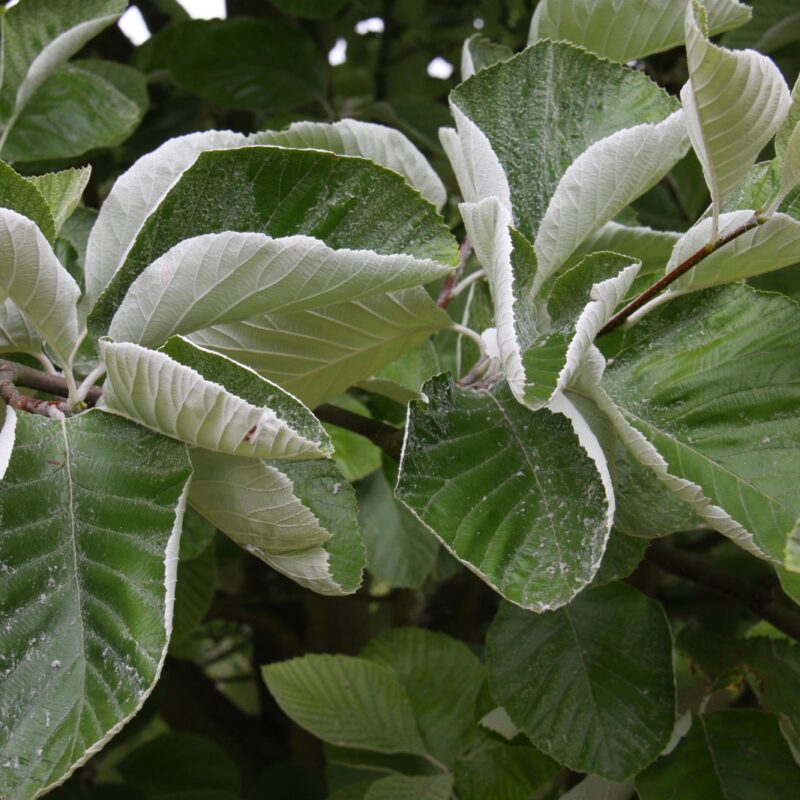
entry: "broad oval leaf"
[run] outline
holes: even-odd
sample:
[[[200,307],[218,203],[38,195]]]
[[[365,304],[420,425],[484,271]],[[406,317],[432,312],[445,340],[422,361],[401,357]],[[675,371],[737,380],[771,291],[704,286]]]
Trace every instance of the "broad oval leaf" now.
[[[610,0],[543,0],[536,7],[531,23],[529,38],[530,44],[540,39],[567,40],[610,60],[624,63],[673,48],[684,42],[684,23],[686,0],[660,0],[656,3],[645,0],[628,1]],[[709,35],[715,35],[744,24],[751,18],[751,10],[737,0],[706,0]]]
[[[671,490],[691,504],[706,523],[756,554],[782,563],[786,539],[800,517],[800,500],[794,488],[800,460],[800,416],[797,411],[800,400],[800,309],[788,298],[736,286],[679,297],[651,311],[617,342],[597,397],[635,458],[651,468]]]
[[[334,123],[296,122],[283,131],[263,131],[251,136],[253,143],[326,150],[341,155],[362,157],[373,161],[404,176],[410,185],[417,189],[421,195],[440,210],[447,198],[447,192],[442,182],[418,148],[401,132],[383,125],[350,119],[344,119]]]
[[[147,267],[132,284],[111,321],[108,336],[118,341],[132,341],[148,347],[157,347],[172,335],[189,333],[214,325],[272,313],[291,313],[419,285],[444,275],[450,268],[436,262],[402,255],[382,255],[372,251],[336,250],[309,236],[291,236],[275,239],[263,234],[227,232],[200,236],[181,242]]]
[[[562,606],[590,582],[600,563],[613,519],[613,500],[605,466],[596,459],[599,448],[588,429],[580,434],[596,453],[590,457],[569,419],[545,409],[533,412],[518,404],[505,385],[490,391],[462,390],[448,378],[440,375],[422,387],[428,403],[411,402],[396,496],[412,509],[456,557],[503,596],[522,607],[539,611]]]
[[[20,413],[17,423],[17,444],[0,490],[0,604],[4,627],[0,672],[0,760],[6,767],[0,771],[0,793],[9,800],[29,798],[61,782],[118,731],[139,710],[160,674],[170,634],[181,522],[190,467],[184,446],[125,421],[94,410],[63,421]]]
[[[755,161],[759,153],[776,132],[790,105],[789,91],[777,66],[766,57],[753,51],[731,51],[713,44],[707,39],[707,10],[696,0],[686,6],[685,28],[689,80],[680,92],[692,145],[701,163],[712,200],[714,225],[711,238],[716,240],[716,222],[722,202],[735,190]]]
[[[127,418],[186,443],[219,452],[256,458],[314,459],[328,456],[332,451],[327,434],[311,412],[291,395],[242,365],[198,347],[180,337],[174,337],[158,352],[134,344],[100,341],[100,354],[108,372],[100,405],[107,411]]]
[[[117,179],[103,204],[88,241],[85,266],[87,307],[91,307],[124,261],[142,225],[163,199],[184,171],[191,166],[201,152],[216,149],[240,147],[247,143],[247,137],[228,131],[208,131],[170,139],[155,150],[141,158]]]
[[[78,285],[61,264],[39,228],[28,218],[8,209],[0,209],[0,289],[30,321],[50,346],[62,365],[67,366],[78,337],[77,302],[81,292]]]
[[[504,603],[487,635],[487,663],[492,693],[535,746],[573,770],[592,773],[617,781],[632,775],[654,760],[669,740],[674,725],[675,693],[672,663],[672,643],[668,623],[660,605],[623,583],[587,589],[566,607],[537,616]]]
[[[309,655],[262,667],[262,674],[269,690],[283,711],[297,723],[324,741],[335,745],[385,753],[405,753],[426,756],[427,752],[417,729],[411,704],[406,692],[390,670],[366,659],[339,655]]]
[[[322,594],[337,595],[352,593],[360,586],[365,560],[364,546],[359,534],[354,492],[331,461],[270,462],[259,459],[230,456],[199,449],[190,452],[194,471],[189,497],[191,506],[246,550],[305,587]]]

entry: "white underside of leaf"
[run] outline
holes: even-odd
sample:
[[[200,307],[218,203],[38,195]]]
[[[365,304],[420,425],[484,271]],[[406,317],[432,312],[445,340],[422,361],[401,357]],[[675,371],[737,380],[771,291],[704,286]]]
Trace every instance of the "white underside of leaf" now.
[[[249,142],[246,136],[228,131],[207,131],[171,139],[140,159],[116,181],[102,207],[88,240],[85,270],[86,304],[89,309],[124,261],[142,225],[183,173],[192,165],[200,153],[210,150],[227,149],[246,146]]]
[[[687,151],[689,144],[683,113],[680,109],[658,124],[648,123],[621,130],[593,144],[572,163],[560,180],[540,224],[534,245],[538,263],[537,278],[542,281],[554,273],[584,240],[662,178]]]
[[[0,302],[0,352],[21,352],[34,354],[41,352],[41,340],[35,329],[28,321],[18,308],[10,299]]]
[[[263,131],[252,135],[252,142],[263,144],[326,150],[344,155],[367,158],[404,176],[410,185],[417,189],[424,198],[440,209],[446,201],[447,193],[441,180],[416,146],[401,132],[383,125],[344,118],[336,123],[296,122],[283,131]]]
[[[264,234],[227,232],[200,236],[185,240],[157,259],[136,278],[111,322],[108,336],[118,341],[133,341],[149,347],[159,346],[173,334],[188,333],[217,324],[241,320],[267,313],[301,311],[419,285],[445,274],[449,268],[430,260],[403,255],[381,255],[372,251],[334,250],[315,238],[299,235],[274,239]]]
[[[792,131],[780,156],[780,185],[778,193],[767,213],[773,212],[787,195],[800,181],[800,122],[797,123]]]
[[[107,368],[108,375],[99,407],[186,443],[218,452],[249,457],[307,459],[324,457],[329,454],[320,444],[301,436],[267,407],[259,408],[234,395],[218,384],[203,378],[199,373],[164,354],[129,343],[102,341],[100,345],[101,357]]]
[[[76,282],[60,263],[50,245],[34,222],[11,210],[0,208],[0,288],[35,327],[40,335],[46,340],[62,364],[66,365],[78,336],[77,301],[81,292]]]
[[[524,402],[525,376],[516,328],[514,306],[514,281],[511,262],[512,242],[509,230],[512,215],[497,197],[490,197],[476,203],[462,203],[459,207],[470,240],[477,256],[485,271],[491,287],[494,306],[494,318],[497,334],[497,347],[504,374],[513,394],[520,402]]]
[[[777,66],[768,58],[752,50],[732,51],[714,45],[705,37],[697,20],[694,6],[691,2],[687,4],[685,22],[689,79],[681,91],[680,95],[692,144],[701,163],[706,181],[710,189],[715,217],[719,212],[721,203],[734,191],[755,161],[761,150],[776,132],[790,106],[789,90]]]
[[[596,384],[592,393],[595,402],[606,413],[622,441],[636,460],[653,471],[666,487],[682,500],[692,506],[696,513],[708,523],[710,527],[729,538],[745,550],[762,559],[770,560],[769,556],[755,543],[753,535],[721,508],[713,504],[699,485],[670,473],[667,461],[647,439],[627,421],[613,400]]]
[[[455,105],[451,103],[451,111],[456,122],[457,136],[446,132],[442,138],[442,143],[455,173],[464,202],[472,203],[491,197],[496,197],[511,214],[512,210],[510,189],[505,172],[487,137],[480,128]],[[452,129],[440,129],[440,137],[442,132]]]
[[[699,264],[674,283],[674,291],[696,290],[759,275],[797,263],[800,259],[800,221],[778,212],[762,224],[746,232],[709,255]],[[695,237],[691,230],[678,245],[667,269],[671,269],[692,253],[691,249],[703,235],[702,231]],[[722,230],[732,230],[752,218],[754,211],[725,213],[720,217]],[[704,220],[696,228],[703,226],[707,229],[709,220]]]
[[[15,435],[17,419],[15,410],[3,403],[2,411],[3,413],[3,421],[0,430],[0,481],[3,478],[8,467],[15,442]]]

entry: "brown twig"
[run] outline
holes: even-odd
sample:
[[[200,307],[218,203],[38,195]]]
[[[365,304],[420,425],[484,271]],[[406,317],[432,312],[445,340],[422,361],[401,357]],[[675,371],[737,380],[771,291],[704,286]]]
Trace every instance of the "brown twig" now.
[[[617,313],[599,332],[596,338],[601,337],[611,332],[621,325],[635,312],[641,308],[654,297],[671,284],[706,258],[713,252],[728,243],[761,224],[764,220],[754,215],[749,221],[740,226],[730,233],[721,237],[697,251],[651,286]]]
[[[4,359],[0,359],[0,373],[4,373],[9,376],[11,381],[15,386],[33,389],[37,391],[64,398],[68,397],[68,387],[64,375],[46,373],[40,370],[32,368],[22,364]],[[103,393],[100,387],[95,386],[90,389],[85,400],[86,404],[90,406],[94,405]]]
[[[463,273],[466,264],[472,251],[472,246],[468,237],[465,237],[459,249],[459,265],[445,277],[436,305],[445,310],[453,298],[453,289]]]

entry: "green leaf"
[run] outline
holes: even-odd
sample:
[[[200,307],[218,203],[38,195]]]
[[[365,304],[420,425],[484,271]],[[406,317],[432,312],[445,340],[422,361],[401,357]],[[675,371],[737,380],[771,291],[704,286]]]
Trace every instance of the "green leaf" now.
[[[400,174],[428,201],[440,210],[447,198],[447,192],[442,182],[418,148],[401,132],[385,126],[351,119],[345,119],[334,123],[296,122],[283,131],[262,131],[250,137],[255,144],[277,145],[287,147],[320,149],[348,156],[363,157]]]
[[[765,145],[773,137],[790,105],[789,91],[779,70],[768,58],[753,51],[736,52],[714,45],[707,38],[707,16],[705,8],[696,0],[686,6],[686,44],[689,79],[681,91],[681,98],[693,147],[700,161],[711,195],[714,220],[710,240],[717,239],[717,220],[721,205],[743,179]]]
[[[300,30],[282,24],[274,20],[235,18],[228,20],[194,20],[180,24],[168,31],[167,66],[175,81],[182,87],[219,106],[275,113],[299,107],[323,98],[325,85],[325,62],[315,42]]]
[[[22,413],[16,422],[16,445],[0,491],[0,563],[0,612],[5,621],[4,644],[0,661],[0,763],[9,765],[0,772],[0,793],[9,800],[21,800],[61,782],[120,729],[139,710],[158,677],[169,640],[182,513],[190,466],[183,446],[98,410],[60,421]]]
[[[528,42],[532,43],[540,39],[565,40],[581,46],[604,58],[622,63],[674,48],[684,42],[685,0],[662,0],[657,4],[645,2],[616,2],[612,0],[544,0],[537,5],[531,24]],[[705,0],[708,17],[709,35],[715,35],[744,24],[750,19],[752,11],[745,5],[735,0]]]
[[[420,399],[420,391],[424,382],[442,371],[437,351],[432,342],[428,341],[423,344],[407,352],[374,375],[360,382],[359,387],[372,393],[381,395],[403,404],[415,399]]]
[[[56,233],[60,232],[64,224],[75,210],[88,183],[91,173],[91,167],[74,168],[27,178],[39,191],[47,204],[52,215]]]
[[[603,60],[567,44],[541,41],[516,56],[478,73],[451,92],[451,103],[467,168],[454,166],[465,201],[472,202],[491,195],[504,196],[493,184],[507,182],[515,227],[532,242],[564,171],[591,145],[620,130],[644,123],[659,122],[676,109],[676,103],[643,74]],[[486,159],[493,153],[505,176],[497,175]],[[553,120],[558,119],[558,136],[552,136]],[[479,184],[469,191],[470,177]],[[493,175],[485,189],[483,185]]]
[[[415,589],[420,589],[434,568],[440,544],[425,526],[421,524],[407,507],[396,501],[383,471],[377,471],[359,483],[357,489],[360,522],[367,552],[368,569],[375,578],[391,587]]]
[[[451,326],[451,319],[435,303],[424,289],[418,287],[297,313],[264,315],[250,320],[211,327],[190,335],[191,341],[242,363],[291,392],[310,408],[337,397],[349,387],[377,373],[408,351],[422,344],[433,333]]]
[[[609,415],[631,453],[654,472],[678,496],[690,503],[706,523],[757,555],[782,562],[787,537],[800,515],[800,502],[793,488],[800,444],[800,417],[796,414],[800,368],[797,334],[800,311],[795,303],[776,294],[764,294],[739,286],[680,297],[653,310],[623,336],[604,377],[600,405]]]
[[[177,576],[177,585],[173,621],[173,631],[171,645],[184,641],[192,635],[201,624],[213,601],[216,587],[217,567],[216,552],[214,546],[210,543],[196,556],[192,551],[191,545],[183,547],[187,539],[185,522],[184,522]]]
[[[60,66],[33,95],[15,122],[2,153],[13,161],[29,161],[71,158],[79,156],[94,148],[114,146],[124,141],[138,126],[147,108],[145,76],[126,65],[94,61],[77,61]]]
[[[202,515],[250,553],[302,585],[324,594],[344,594],[354,592],[360,584],[365,558],[358,528],[354,492],[331,462],[269,462],[258,459],[228,456],[195,448],[191,453],[194,474],[188,501]]]
[[[100,354],[108,372],[100,405],[107,411],[127,418],[184,442],[218,452],[253,457],[304,459],[325,457],[331,453],[329,438],[311,412],[288,393],[244,367],[223,357],[197,347],[181,337],[174,337],[158,352],[127,343],[101,342]]]
[[[728,33],[723,39],[723,44],[728,47],[739,49],[744,48],[751,48],[762,53],[770,53],[796,41],[800,36],[800,18],[795,0],[761,0],[753,4],[753,19],[746,25]]]
[[[315,19],[332,17],[347,4],[348,0],[269,0],[278,8],[294,16]]]
[[[158,347],[173,334],[186,334],[214,325],[274,313],[293,313],[415,286],[442,277],[449,268],[432,260],[347,249],[333,250],[317,239],[307,236],[291,236],[274,239],[263,234],[226,232],[199,236],[182,241],[146,268],[131,285],[110,323],[109,336],[118,341],[131,341],[147,347]]]
[[[570,789],[567,793],[561,796],[560,800],[630,800],[634,791],[634,785],[631,779],[621,782],[612,782],[595,775],[589,775]]]
[[[59,66],[77,52],[83,45],[118,18],[125,9],[126,0],[88,0],[55,6],[48,0],[25,0],[10,9],[6,9],[0,21],[2,28],[2,86],[0,90],[0,115],[5,123],[0,146],[1,150],[18,117],[36,91]]]
[[[461,77],[463,82],[479,71],[502,61],[509,60],[514,54],[513,50],[508,46],[495,43],[488,38],[479,34],[475,34],[465,40],[462,48],[461,63]]]
[[[540,611],[561,606],[591,581],[600,563],[613,516],[613,496],[604,462],[586,452],[583,442],[596,454],[600,446],[575,411],[574,422],[547,409],[532,412],[518,404],[505,384],[490,391],[460,389],[447,376],[439,376],[422,387],[428,403],[411,402],[396,493],[460,561],[506,598],[524,607]]]
[[[15,304],[11,300],[7,299],[0,304],[0,352],[11,352],[28,353],[32,355],[42,354],[42,342],[35,328]]]
[[[409,627],[390,631],[370,641],[360,655],[393,672],[407,693],[423,740],[429,753],[447,766],[452,766],[457,756],[475,736],[474,710],[478,694],[485,680],[485,668],[466,645],[445,635]]]
[[[458,256],[455,241],[434,209],[397,174],[362,159],[344,157],[323,151],[254,146],[235,150],[219,150],[202,153],[182,175],[141,228],[122,265],[113,276],[88,319],[91,329],[102,332],[138,274],[182,240],[220,231],[261,232],[275,238],[300,234],[315,237],[332,249],[372,250],[385,256],[399,253],[455,266]],[[198,203],[197,197],[214,198],[214,202]]]
[[[247,137],[230,132],[208,131],[170,139],[152,152],[142,157],[117,179],[104,203],[88,240],[85,265],[87,306],[91,307],[113,276],[122,265],[143,224],[158,206],[185,170],[192,165],[200,153],[208,150],[241,147],[247,143]]]
[[[0,289],[28,319],[50,346],[62,365],[67,365],[78,337],[77,301],[80,294],[79,287],[57,259],[50,245],[35,223],[14,211],[0,208]]]
[[[0,161],[0,207],[12,210],[26,217],[35,223],[50,244],[55,241],[56,227],[52,210],[34,179],[24,178],[4,162]]]
[[[535,746],[573,770],[593,773],[617,782],[635,773],[652,761],[668,742],[674,724],[675,702],[670,630],[660,605],[621,582],[584,591],[566,607],[537,616],[504,603],[487,635],[487,664],[492,692]]]
[[[390,670],[365,659],[339,655],[309,655],[265,666],[262,671],[267,687],[281,708],[292,720],[324,741],[336,745],[386,753],[405,753],[426,756],[426,750],[416,726],[411,703],[403,687]]]
[[[792,572],[800,573],[800,520],[788,535],[785,551],[785,563],[786,569]]]
[[[649,543],[647,539],[628,535],[615,528],[612,531],[599,568],[592,583],[593,586],[600,586],[629,577],[636,569],[643,559]]]
[[[792,800],[800,780],[800,768],[794,761],[774,716],[750,709],[735,709],[718,711],[694,717],[690,732],[673,751],[637,777],[636,788],[641,800],[664,800],[674,797],[676,782],[680,785],[683,799],[692,800]]]
[[[381,779],[371,784],[364,796],[364,800],[418,800],[422,798],[429,800],[450,800],[453,783],[452,775],[445,774],[436,776],[418,776],[396,775]]]

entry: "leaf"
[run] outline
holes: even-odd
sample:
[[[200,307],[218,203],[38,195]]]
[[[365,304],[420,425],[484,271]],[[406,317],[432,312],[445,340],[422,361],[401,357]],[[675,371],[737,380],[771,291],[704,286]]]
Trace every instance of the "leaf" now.
[[[334,123],[296,122],[283,131],[262,131],[251,136],[253,143],[298,148],[312,148],[349,156],[363,157],[400,174],[427,200],[439,210],[447,200],[447,192],[442,182],[418,148],[400,131],[381,125],[350,119],[344,119]]]
[[[189,496],[191,506],[250,553],[302,585],[324,594],[341,594],[353,592],[360,584],[364,561],[363,545],[359,536],[353,491],[330,462],[300,462],[296,465],[220,454],[194,448],[191,452],[194,473]]]
[[[5,627],[0,669],[0,714],[0,763],[9,765],[0,772],[0,793],[9,800],[28,798],[62,782],[137,713],[158,678],[169,641],[182,514],[190,468],[184,447],[127,422],[94,410],[70,419],[54,420],[23,413],[17,419],[17,442],[0,493],[0,563],[0,596]]]
[[[800,503],[792,488],[800,442],[800,419],[796,414],[798,385],[798,307],[780,295],[759,293],[740,285],[679,298],[653,310],[626,334],[605,373],[600,405],[609,416],[631,453],[682,499],[690,503],[706,523],[756,555],[782,562],[786,538],[800,516]]]
[[[7,9],[2,17],[2,86],[0,90],[0,115],[5,123],[0,146],[1,151],[17,118],[37,90],[54,70],[78,51],[83,45],[118,18],[125,9],[125,0],[87,0],[70,4],[69,8],[55,7],[47,0],[27,0],[16,7]]]
[[[137,276],[160,256],[185,239],[223,231],[260,232],[275,238],[296,235],[312,236],[334,249],[371,250],[386,256],[401,253],[421,259],[430,259],[445,265],[456,265],[458,257],[455,241],[432,206],[422,199],[399,175],[362,159],[349,158],[322,151],[255,146],[238,149],[203,152],[183,174],[142,227],[122,266],[116,272],[89,317],[90,328],[102,332]],[[214,198],[213,202],[198,203],[197,197]]]
[[[104,203],[88,240],[85,266],[87,307],[91,307],[116,272],[122,265],[142,226],[180,177],[194,162],[199,154],[205,150],[240,147],[248,143],[245,136],[228,131],[208,131],[170,139],[155,150],[141,158],[117,179]]]
[[[315,19],[324,18],[328,18],[335,15],[347,4],[348,0],[271,0],[272,4],[293,16]]]
[[[508,46],[495,43],[488,38],[479,34],[473,34],[463,43],[461,59],[461,80],[465,81],[477,72],[501,61],[509,60],[514,54],[513,50]]]
[[[477,128],[504,171],[509,186],[514,225],[528,240],[533,241],[550,200],[567,168],[591,145],[623,129],[646,123],[659,122],[676,110],[677,104],[642,73],[600,60],[591,54],[567,44],[541,41],[508,60],[481,71],[451,92],[451,104],[461,139],[467,133],[462,118]],[[456,168],[464,200],[473,202],[493,194],[503,199],[497,190],[468,193]],[[487,170],[485,155],[478,153],[477,168]],[[558,120],[558,136],[553,135],[553,120]],[[469,152],[468,142],[462,141],[462,149]]]
[[[646,123],[619,131],[589,146],[568,168],[559,181],[540,224],[535,243],[537,258],[542,278],[548,277],[558,270],[582,242],[665,176],[669,171],[687,152],[689,143],[683,111],[676,111],[660,123]]]
[[[463,643],[444,635],[417,628],[407,627],[390,631],[370,641],[360,655],[392,671],[407,693],[423,740],[429,753],[447,766],[452,766],[456,758],[475,735],[474,709],[478,694],[485,681],[485,670],[479,660]]]
[[[0,424],[0,480],[4,478],[15,443],[15,436],[17,418],[15,411],[3,402],[0,406],[0,418],[2,418],[2,424]]]
[[[0,207],[14,211],[26,217],[35,223],[50,244],[55,241],[56,229],[53,216],[47,202],[39,189],[32,179],[24,178],[4,162],[0,161]]]
[[[613,499],[606,469],[585,451],[582,441],[600,450],[584,422],[580,437],[569,420],[546,409],[532,412],[519,405],[505,385],[490,391],[463,390],[441,375],[422,387],[428,403],[411,402],[396,495],[425,523],[458,559],[507,599],[523,607],[539,611],[565,604],[592,579],[599,565],[613,518]]]
[[[419,285],[446,274],[449,268],[434,261],[399,255],[383,255],[370,251],[328,248],[323,242],[308,236],[291,236],[274,239],[263,234],[226,232],[200,236],[182,241],[146,268],[131,285],[110,323],[109,336],[118,341],[130,341],[149,347],[158,347],[173,334],[186,334],[217,324],[242,320],[262,314],[298,312]]]
[[[671,635],[662,607],[622,582],[585,590],[566,607],[537,616],[504,603],[487,635],[487,665],[492,693],[536,747],[575,771],[591,772],[616,782],[634,774],[652,761],[668,742],[674,723],[675,705]]]
[[[780,71],[767,57],[752,51],[731,51],[713,44],[707,38],[706,10],[697,0],[686,7],[686,44],[689,79],[680,92],[692,145],[700,161],[711,194],[714,224],[711,239],[717,239],[717,220],[721,205],[743,179],[765,145],[775,133],[790,105],[789,93]]]
[[[420,589],[433,571],[440,545],[425,526],[421,524],[407,507],[396,501],[383,471],[377,471],[359,483],[356,488],[359,505],[359,516],[367,553],[368,570],[377,580],[394,588]]]
[[[634,795],[634,782],[629,779],[623,782],[612,782],[595,775],[588,775],[559,799],[561,800],[630,800]]]
[[[218,452],[251,457],[304,459],[326,457],[331,451],[329,440],[317,419],[298,401],[280,388],[235,362],[197,347],[181,337],[174,337],[158,352],[129,343],[100,342],[100,356],[108,371],[100,405],[104,410],[127,418],[184,442]]]
[[[642,800],[661,800],[674,796],[675,781],[679,780],[685,800],[694,800],[751,798],[755,800],[791,800],[800,779],[800,768],[795,762],[781,734],[775,716],[751,709],[734,709],[693,716],[693,724],[688,734],[669,755],[664,757],[636,778],[636,789]]]
[[[211,607],[216,589],[217,567],[216,551],[212,543],[207,546],[196,555],[192,553],[191,547],[183,547],[186,540],[186,523],[184,522],[177,576],[177,585],[173,618],[173,633],[170,644],[171,654],[174,654],[174,647],[190,638],[197,630]]]
[[[430,340],[417,347],[406,352],[374,375],[360,382],[359,387],[369,392],[387,397],[403,405],[413,399],[420,399],[420,391],[423,383],[443,370],[434,344]]]
[[[301,658],[268,665],[262,668],[262,674],[269,690],[282,710],[296,723],[324,741],[336,745],[386,753],[406,753],[426,756],[426,751],[417,729],[410,701],[404,689],[391,671],[366,659],[340,655],[307,655]]]
[[[648,539],[628,535],[615,528],[611,533],[602,561],[593,581],[592,586],[600,586],[629,577],[637,568],[644,557],[649,544]]]
[[[147,108],[147,95],[144,75],[126,65],[90,60],[81,60],[64,64],[54,71],[31,98],[15,122],[3,151],[6,157],[15,161],[29,161],[72,158],[79,156],[94,148],[114,146],[124,141],[138,126]]]
[[[723,39],[723,44],[728,47],[740,49],[748,47],[763,53],[770,53],[796,41],[799,35],[797,7],[793,0],[763,0],[753,6],[753,15],[749,24],[728,33]]]
[[[785,551],[785,568],[791,572],[800,573],[800,523],[799,521],[788,535]]]
[[[531,24],[528,43],[533,43],[540,39],[567,40],[612,61],[624,63],[676,47],[684,43],[684,20],[686,4],[684,0],[663,0],[657,4],[642,2],[617,2],[610,0],[544,0],[537,5]],[[742,25],[750,19],[752,11],[747,6],[735,0],[706,0],[705,6],[708,14],[709,35],[715,35]]]
[[[786,196],[800,181],[800,80],[795,83],[791,96],[791,104],[787,114],[777,131],[774,144],[777,164],[780,170],[780,185],[778,193],[770,207],[770,211],[777,209]],[[798,22],[800,24],[800,15],[797,16]]]
[[[371,784],[364,796],[364,800],[418,800],[423,797],[427,800],[448,800],[451,796],[453,781],[451,774],[446,774],[435,776],[421,776],[393,775],[379,780]]]
[[[38,176],[33,176],[28,179],[39,191],[47,204],[52,215],[56,233],[60,232],[64,224],[75,210],[88,183],[91,173],[91,166],[79,168],[72,168],[57,172],[53,172]]]
[[[0,253],[4,254],[0,262],[0,289],[33,324],[39,333],[48,343],[63,366],[67,365],[78,337],[78,322],[76,306],[80,290],[74,280],[60,264],[47,240],[33,221],[11,210],[0,209]]]
[[[28,353],[34,355],[40,354],[42,350],[42,344],[39,336],[35,329],[11,300],[7,299],[0,304],[0,352],[13,352]]]
[[[270,112],[284,111],[302,106],[324,97],[326,64],[316,43],[302,31],[270,19],[235,18],[228,20],[192,20],[171,28],[166,64],[178,85],[221,107]]]
[[[352,385],[378,373],[406,352],[423,343],[433,333],[451,326],[450,318],[429,296],[424,289],[419,287],[292,314],[270,314],[244,321],[211,327],[189,335],[191,341],[225,355],[249,367],[291,392],[310,408],[335,398]]]

